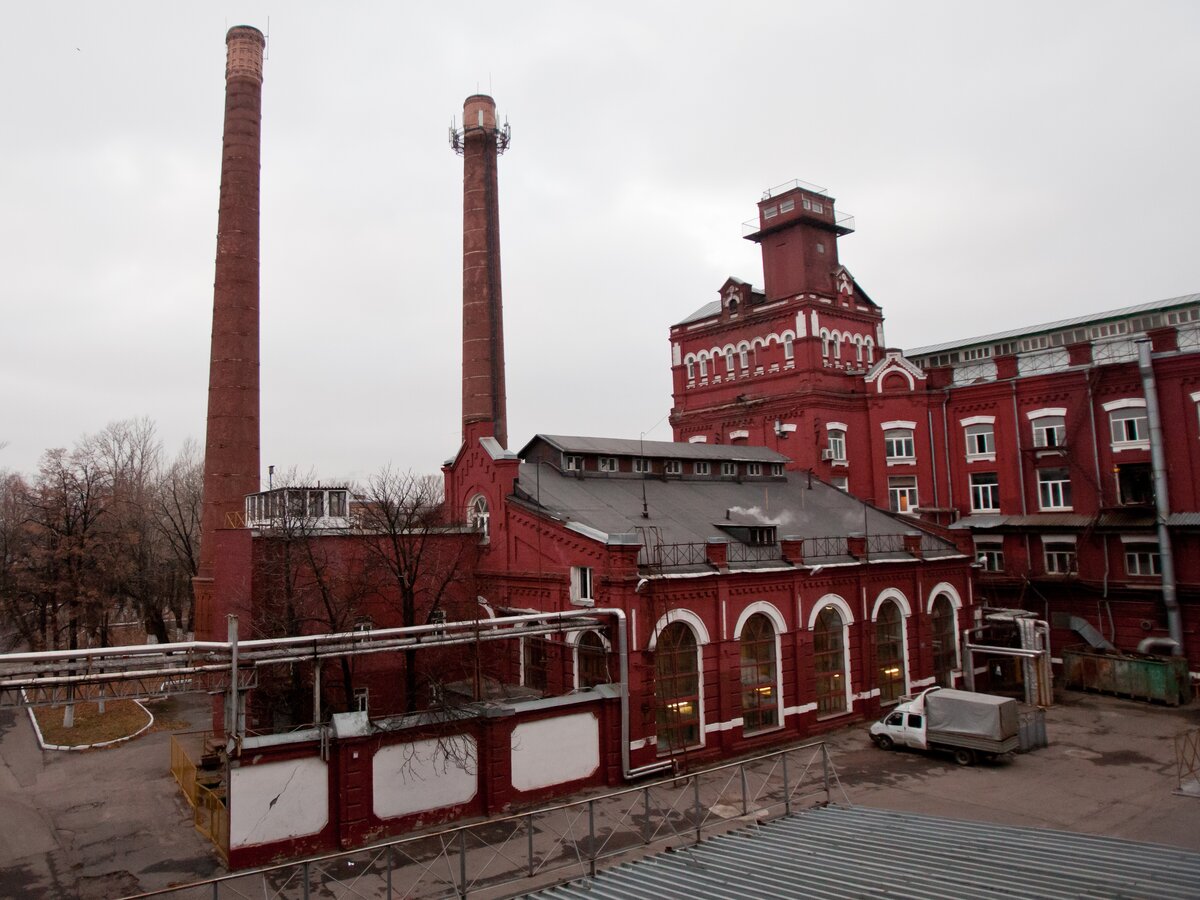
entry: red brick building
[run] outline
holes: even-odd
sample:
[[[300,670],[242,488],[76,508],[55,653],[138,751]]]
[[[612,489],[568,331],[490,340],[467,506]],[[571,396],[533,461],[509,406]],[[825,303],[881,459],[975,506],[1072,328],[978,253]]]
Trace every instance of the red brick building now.
[[[1053,620],[1056,647],[1080,642],[1081,619],[1122,650],[1134,650],[1147,637],[1158,651],[1182,644],[1194,670],[1200,669],[1200,539],[1200,294],[904,352],[886,346],[882,312],[838,261],[837,239],[851,231],[852,220],[835,213],[834,202],[823,190],[797,182],[766,192],[747,236],[763,248],[764,290],[731,277],[712,301],[670,329],[675,404],[671,418],[677,441],[770,447],[789,457],[788,469],[811,473],[878,506],[970,534],[983,569],[980,595],[990,603],[1027,608]],[[1146,394],[1149,378],[1164,427],[1155,432]],[[1144,339],[1150,352],[1145,372],[1139,372],[1137,344]],[[1164,461],[1157,476],[1151,458],[1156,443]]]

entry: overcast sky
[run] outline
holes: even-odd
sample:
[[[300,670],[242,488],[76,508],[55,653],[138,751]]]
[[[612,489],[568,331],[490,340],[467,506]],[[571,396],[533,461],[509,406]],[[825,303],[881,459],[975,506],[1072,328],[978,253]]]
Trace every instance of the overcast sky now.
[[[840,241],[841,259],[885,312],[888,344],[910,347],[1200,291],[1200,66],[1200,3],[723,3],[188,4],[87,2],[7,5],[0,35],[0,262],[0,444],[0,468],[33,472],[41,453],[124,417],[151,416],[171,453],[190,435],[203,441],[223,108],[226,28],[251,23],[271,33],[263,94],[262,217],[262,463],[313,471],[324,480],[360,479],[386,464],[432,472],[460,443],[461,161],[448,147],[447,128],[469,93],[491,92],[514,137],[499,169],[510,443],[517,450],[536,432],[670,439],[669,326],[712,298],[729,274],[762,285],[758,248],[740,237],[763,189],[797,178],[826,186],[859,230]]]

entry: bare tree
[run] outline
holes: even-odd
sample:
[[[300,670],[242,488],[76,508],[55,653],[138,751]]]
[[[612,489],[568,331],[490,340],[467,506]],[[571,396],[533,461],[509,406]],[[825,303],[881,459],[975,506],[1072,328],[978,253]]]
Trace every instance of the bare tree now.
[[[30,526],[27,505],[29,489],[20,475],[0,471],[0,620],[5,626],[0,632],[0,650],[22,644],[31,649],[40,649],[46,646],[48,621],[47,608],[39,602],[46,599],[45,593],[34,589],[35,583],[31,577],[32,530]]]
[[[463,600],[470,605],[472,618],[477,614],[468,587],[473,584],[480,545],[479,533],[447,521],[441,477],[385,468],[369,480],[360,508],[359,518],[362,530],[368,534],[365,544],[381,577],[383,595],[399,614],[401,626],[429,625],[437,616],[450,617],[452,603]],[[404,693],[406,711],[421,707],[422,681],[440,683],[445,673],[422,679],[415,650],[405,650]]]
[[[167,546],[175,564],[170,595],[168,601],[178,628],[191,633],[194,629],[191,580],[198,572],[198,561],[203,482],[203,456],[197,443],[189,438],[172,462],[159,476],[154,494],[153,520],[155,527]]]

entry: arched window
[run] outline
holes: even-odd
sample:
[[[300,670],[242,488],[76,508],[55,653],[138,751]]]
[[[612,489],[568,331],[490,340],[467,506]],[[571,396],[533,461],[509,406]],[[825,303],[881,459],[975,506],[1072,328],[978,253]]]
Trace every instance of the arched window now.
[[[843,620],[836,606],[828,605],[819,613],[814,630],[814,661],[818,716],[829,716],[847,712],[846,688],[847,684]]]
[[[707,368],[707,355],[701,355],[698,357],[699,369],[699,374],[702,379],[707,377],[708,373]]]
[[[879,610],[875,626],[878,675],[878,685],[880,692],[880,702],[886,704],[899,701],[905,690],[905,667],[903,634],[904,622],[902,613],[897,603],[889,600],[883,603]]]
[[[793,339],[790,335],[785,337],[783,341],[784,355],[785,360],[790,361],[794,359],[794,344]]]
[[[726,373],[733,373],[735,370],[735,365],[734,352],[733,348],[726,348],[725,355]]]
[[[742,630],[740,641],[742,709],[744,731],[748,733],[774,727],[779,724],[778,706],[778,687],[775,631],[766,615],[757,612],[747,620]]]
[[[692,629],[684,622],[674,622],[662,630],[657,641],[655,657],[657,707],[657,740],[660,753],[672,753],[700,743],[700,678],[697,640]]]
[[[584,688],[611,682],[607,668],[607,651],[602,638],[596,631],[586,631],[581,635],[576,648],[577,660],[578,687]]]
[[[468,505],[467,518],[469,527],[481,533],[486,540],[488,534],[488,528],[490,515],[487,500],[483,495],[476,495]]]
[[[955,611],[951,601],[944,595],[940,594],[934,599],[931,614],[932,647],[934,676],[937,684],[944,687],[954,687],[953,674],[958,662],[957,649],[957,627]]]

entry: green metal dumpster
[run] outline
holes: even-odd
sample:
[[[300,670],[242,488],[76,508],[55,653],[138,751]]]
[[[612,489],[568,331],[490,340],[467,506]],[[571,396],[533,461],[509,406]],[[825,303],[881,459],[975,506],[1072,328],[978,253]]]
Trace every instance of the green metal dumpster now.
[[[1085,646],[1063,649],[1064,685],[1072,689],[1100,692],[1149,701],[1155,701],[1175,706],[1188,703],[1192,694],[1186,657],[1168,657],[1101,649]]]

